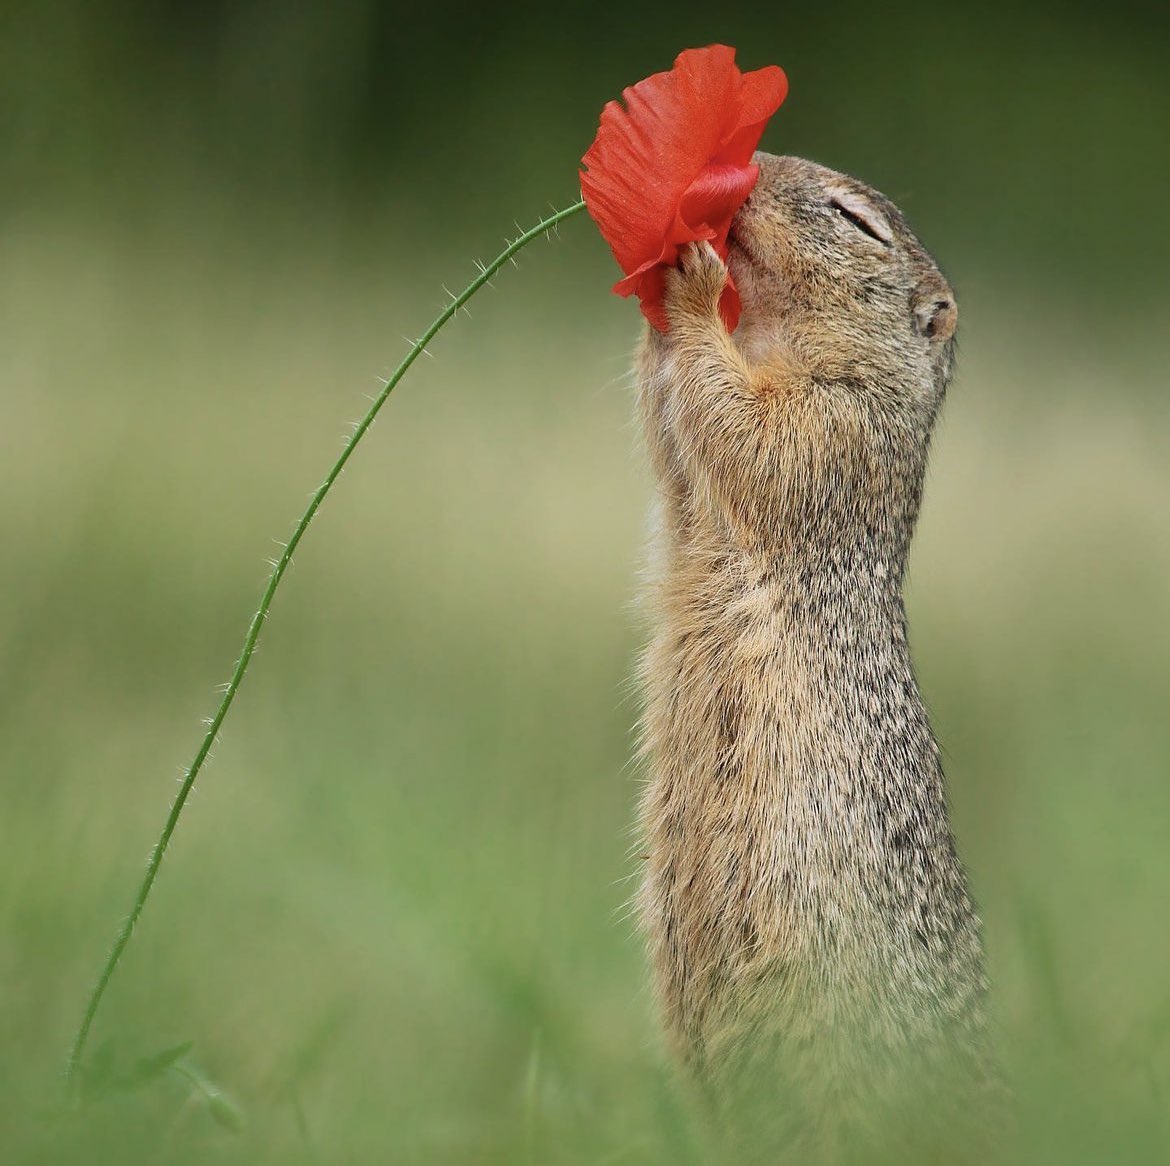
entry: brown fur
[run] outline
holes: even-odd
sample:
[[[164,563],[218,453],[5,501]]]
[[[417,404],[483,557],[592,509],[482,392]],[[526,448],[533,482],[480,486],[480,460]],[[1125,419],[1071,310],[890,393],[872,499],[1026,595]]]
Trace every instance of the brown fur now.
[[[902,594],[907,555],[919,507],[931,431],[951,373],[956,312],[950,286],[890,202],[861,183],[806,161],[760,154],[761,179],[733,225],[730,263],[745,309],[734,336],[721,325],[717,307],[727,270],[708,245],[693,246],[667,283],[668,334],[648,330],[638,360],[642,422],[660,493],[661,527],[651,603],[657,625],[644,661],[644,743],[650,774],[640,811],[647,862],[639,903],[666,1030],[675,1053],[725,1108],[748,1094],[780,1113],[802,1146],[840,1144],[872,1117],[890,1121],[897,1102],[932,1104],[915,1082],[960,1081],[955,1096],[986,1078],[983,960],[979,925],[949,828],[939,753],[912,670]],[[884,237],[872,239],[850,215]]]

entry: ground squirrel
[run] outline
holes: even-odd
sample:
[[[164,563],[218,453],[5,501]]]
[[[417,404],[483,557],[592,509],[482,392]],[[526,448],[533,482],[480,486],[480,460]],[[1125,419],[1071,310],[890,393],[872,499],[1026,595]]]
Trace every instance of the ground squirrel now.
[[[659,559],[649,596],[656,626],[644,660],[644,744],[650,772],[640,811],[647,858],[639,905],[666,1027],[677,1055],[705,1082],[745,1081],[804,1136],[846,1137],[854,1116],[886,1106],[911,1073],[937,1085],[944,1064],[976,1079],[985,1075],[984,976],[980,929],[949,827],[939,753],[912,670],[902,592],[909,543],[918,514],[931,431],[951,374],[956,307],[949,284],[888,199],[850,178],[804,160],[760,154],[760,181],[733,223],[728,263],[744,304],[739,328],[729,336],[717,308],[728,271],[709,244],[691,245],[666,283],[667,333],[648,329],[638,357],[640,410],[660,496]],[[933,1104],[916,1086],[908,1104]]]

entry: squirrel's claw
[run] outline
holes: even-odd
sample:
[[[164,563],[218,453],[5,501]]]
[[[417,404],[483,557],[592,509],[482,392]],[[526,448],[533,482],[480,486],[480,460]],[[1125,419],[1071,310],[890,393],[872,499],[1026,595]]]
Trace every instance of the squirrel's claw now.
[[[720,300],[728,280],[728,269],[709,241],[699,241],[684,245],[680,252],[678,266],[666,272],[665,304],[668,316],[672,320],[696,316],[718,320]]]

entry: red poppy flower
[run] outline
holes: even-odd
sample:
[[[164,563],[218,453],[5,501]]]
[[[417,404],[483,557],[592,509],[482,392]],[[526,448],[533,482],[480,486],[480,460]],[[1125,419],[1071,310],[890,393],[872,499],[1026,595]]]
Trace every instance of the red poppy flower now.
[[[735,65],[735,50],[722,44],[681,52],[670,71],[656,74],[623,91],[624,106],[614,100],[604,107],[597,136],[582,160],[581,186],[586,206],[625,274],[612,290],[621,296],[638,295],[644,316],[661,332],[669,329],[663,301],[666,269],[676,263],[682,244],[707,239],[725,260],[731,220],[759,179],[751,158],[767,123],[787,95],[788,81],[780,67],[772,66],[744,74]],[[737,326],[740,312],[740,298],[730,278],[719,308],[729,332]]]

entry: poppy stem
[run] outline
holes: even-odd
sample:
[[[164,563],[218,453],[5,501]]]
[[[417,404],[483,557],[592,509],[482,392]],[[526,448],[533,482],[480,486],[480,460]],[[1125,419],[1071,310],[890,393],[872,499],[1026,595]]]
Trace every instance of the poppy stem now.
[[[433,338],[486,283],[528,243],[553,231],[562,221],[584,210],[585,203],[580,201],[545,218],[531,228],[521,233],[490,263],[477,265],[478,275],[452,299],[402,359],[344,445],[341,453],[308,503],[282,553],[274,565],[256,611],[248,627],[236,665],[192,761],[183,778],[158,839],[150,855],[129,914],[122,923],[99,976],[91,992],[67,1062],[65,1079],[70,1086],[75,1082],[96,1014],[140,917],[181,814],[245,676],[277,590],[295,552],[320,507],[352,455],[395,387]]]

